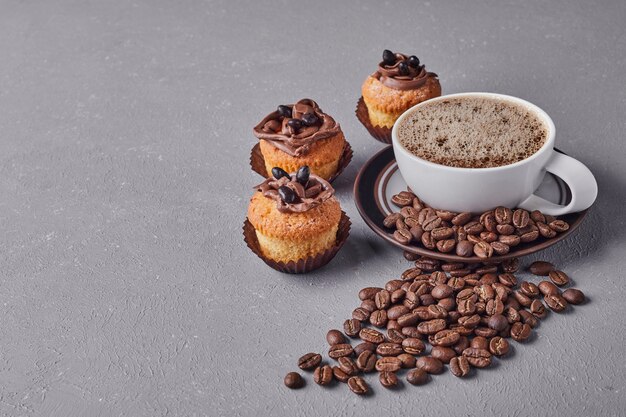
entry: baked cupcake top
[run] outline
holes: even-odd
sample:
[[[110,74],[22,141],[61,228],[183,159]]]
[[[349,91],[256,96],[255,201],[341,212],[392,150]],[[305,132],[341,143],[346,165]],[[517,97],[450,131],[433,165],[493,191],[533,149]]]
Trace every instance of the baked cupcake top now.
[[[340,132],[340,126],[332,117],[322,111],[316,102],[310,99],[303,99],[294,104],[278,106],[277,110],[271,113],[252,129],[257,138],[269,141],[272,145],[290,155],[295,157],[307,154],[313,142],[333,136]]]
[[[400,90],[409,90],[416,89],[424,85],[429,77],[437,78],[437,74],[431,72],[427,72],[424,65],[420,65],[420,60],[414,55],[410,56],[400,53],[394,53],[388,49],[383,52],[383,61],[379,62],[378,70],[371,76],[377,79],[384,85],[390,88]]]
[[[289,174],[280,168],[276,167],[272,169],[273,177],[267,179],[262,183],[255,187],[259,191],[267,198],[276,201],[277,210],[283,213],[300,213],[305,212],[319,206],[332,197],[335,191],[329,182],[316,175],[311,174],[308,166],[303,166],[294,174]]]

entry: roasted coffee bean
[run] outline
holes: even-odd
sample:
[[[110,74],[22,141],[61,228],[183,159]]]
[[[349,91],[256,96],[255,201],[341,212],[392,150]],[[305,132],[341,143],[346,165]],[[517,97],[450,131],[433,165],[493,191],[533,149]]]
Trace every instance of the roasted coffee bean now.
[[[369,299],[370,300],[363,300],[361,303],[360,307],[371,313],[377,310],[377,308],[375,303],[373,300]]]
[[[395,305],[388,309],[387,311],[387,315],[389,319],[396,320],[403,315],[409,313],[410,311],[411,310],[403,305]]]
[[[521,318],[521,322],[522,322],[533,328],[537,326],[539,322],[537,318],[528,311],[523,309],[518,311]]]
[[[510,252],[510,246],[504,243],[497,241],[495,242],[491,242],[490,244],[492,248],[494,253],[498,255],[505,255]]]
[[[279,105],[277,109],[278,114],[283,117],[290,118],[292,117],[292,111],[291,107],[284,105]]]
[[[481,222],[484,226],[487,231],[491,233],[493,233],[497,232],[497,223],[493,214],[488,214],[482,218]]]
[[[541,222],[537,222],[536,225],[538,227],[540,235],[542,236],[549,239],[554,237],[555,235],[556,237],[556,232],[552,229],[546,224]]]
[[[388,228],[393,228],[395,227],[398,220],[402,219],[402,217],[400,213],[390,213],[383,221],[383,225]]]
[[[528,211],[522,209],[518,209],[513,212],[512,219],[512,221],[513,225],[517,228],[522,228],[527,226],[529,222],[530,218]]]
[[[536,222],[541,222],[545,223],[546,220],[543,214],[538,210],[535,210],[530,213],[530,215],[531,219]]]
[[[548,225],[554,231],[559,233],[567,231],[569,229],[569,225],[567,222],[560,220],[553,220],[555,221],[551,221]]]
[[[405,230],[409,230],[409,226],[405,223],[404,219],[398,219],[396,222],[395,228],[398,230],[400,230],[404,229]]]
[[[410,232],[413,239],[413,240],[418,242],[421,241],[424,231],[420,225],[416,226],[414,226],[409,229],[409,233]]]
[[[464,316],[458,319],[459,324],[467,328],[473,328],[477,326],[480,322],[480,316],[478,315],[474,315],[470,316]]]
[[[467,232],[468,236],[468,238],[472,235],[479,235],[483,230],[484,232],[484,226],[480,223],[477,221],[471,221],[462,227]]]
[[[414,338],[405,338],[401,343],[401,347],[405,353],[414,355],[418,355],[424,352],[425,348],[425,344],[420,339]]]
[[[439,252],[444,253],[448,253],[455,249],[456,243],[457,242],[453,239],[444,239],[446,240],[441,240],[436,242],[436,247]]]
[[[485,313],[490,316],[495,315],[501,315],[504,311],[504,305],[500,299],[492,299],[487,301],[485,309]]]
[[[394,329],[389,329],[387,332],[386,336],[386,340],[389,342],[396,343],[402,343],[402,342],[405,338],[404,334],[403,336],[400,330]]]
[[[355,354],[358,358],[363,352],[367,351],[370,352],[375,352],[376,348],[376,344],[369,342],[364,342],[357,345],[353,348]]]
[[[476,268],[474,272],[479,275],[481,276],[487,274],[496,274],[498,271],[498,266],[494,264],[486,265],[488,264],[482,264],[484,265],[477,268]]]
[[[563,286],[568,284],[570,280],[568,276],[563,272],[558,270],[554,270],[549,272],[549,277],[551,281],[555,284],[559,286]]]
[[[401,362],[401,366],[403,369],[407,369],[414,368],[415,366],[416,360],[414,356],[410,354],[404,353],[397,356],[397,357]]]
[[[355,309],[354,309],[352,313],[352,318],[353,318],[362,322],[364,322],[368,320],[370,315],[370,312],[363,308],[359,307]]]
[[[536,300],[533,300],[530,306],[530,310],[533,315],[538,318],[543,318],[547,315],[545,314],[547,313],[543,304],[540,300],[534,299]]]
[[[465,269],[465,264],[460,262],[447,262],[449,263],[444,263],[440,265],[441,270],[445,272],[449,272],[457,270]]]
[[[498,224],[496,227],[496,231],[501,235],[511,235],[515,232],[515,228],[513,225],[507,224]]]
[[[359,333],[359,337],[363,340],[367,342],[378,344],[383,343],[384,341],[384,335],[380,332],[376,330],[369,328],[362,328]]]
[[[299,373],[295,372],[289,372],[284,378],[284,385],[291,389],[298,389],[303,387],[305,383],[304,380]]]
[[[433,209],[429,207],[424,207],[420,212],[418,216],[418,221],[420,224],[424,224],[424,222],[428,219],[433,218],[437,218],[436,213]]]
[[[439,305],[432,305],[428,306],[428,311],[431,319],[442,319],[447,317],[448,315],[448,309],[443,306]],[[440,301],[452,300],[452,302],[454,302],[451,298],[447,298]]]
[[[362,351],[357,358],[356,363],[356,367],[360,370],[364,372],[371,372],[375,369],[376,363],[378,359],[375,353],[370,351]]]
[[[532,297],[536,297],[538,296],[540,292],[538,287],[533,283],[527,281],[523,281],[520,285],[520,291],[525,295],[532,298]]]
[[[393,372],[397,372],[401,367],[402,362],[398,357],[390,356],[386,356],[388,357],[383,357],[377,360],[375,366],[376,370],[380,372],[385,371]]]
[[[451,223],[454,225],[459,226],[463,226],[471,220],[473,216],[472,213],[468,212],[464,212],[457,215],[453,218],[451,219]]]
[[[354,376],[349,378],[347,383],[350,390],[354,393],[358,395],[364,395],[369,392],[369,388],[367,384],[363,378],[359,376]]]
[[[501,314],[495,314],[490,317],[489,318],[487,322],[488,327],[499,332],[505,329],[509,324],[509,323],[506,317]]]
[[[513,214],[511,210],[511,209],[505,207],[499,206],[494,211],[494,215],[495,219],[498,224],[510,224],[512,221]]]
[[[373,312],[372,312],[369,318],[370,323],[374,326],[380,328],[384,328],[388,321],[387,313],[386,310],[377,310]]]
[[[397,322],[396,320],[388,320],[387,325],[388,326],[386,326],[388,330],[391,329],[401,330],[401,327]]]
[[[332,366],[333,375],[335,379],[341,382],[346,383],[350,377],[350,375],[345,372],[338,366],[334,366],[333,368]]]
[[[400,214],[405,218],[410,217],[415,218],[416,221],[419,214],[420,213],[416,209],[411,206],[405,206],[400,210]]]
[[[514,297],[519,303],[520,304],[525,307],[529,307],[531,305],[532,301],[531,299],[518,290],[519,291],[514,291],[513,294]]]
[[[450,347],[438,346],[434,346],[431,350],[430,355],[434,358],[439,360],[443,363],[448,364],[452,358],[456,356],[455,350]]]
[[[519,259],[517,258],[511,258],[502,262],[501,266],[503,271],[506,273],[514,273],[518,271],[519,269]]]
[[[339,344],[331,346],[328,352],[328,356],[334,359],[338,359],[340,357],[344,357],[351,356],[353,353],[353,349],[351,345],[349,344]]]
[[[549,281],[542,281],[538,284],[538,288],[541,293],[545,296],[545,295],[556,294],[560,294],[560,291],[556,285]]]
[[[453,277],[448,280],[447,284],[451,287],[456,291],[459,291],[465,287],[465,281],[463,278],[457,277]],[[458,270],[461,271],[468,271],[469,273],[469,270]]]
[[[321,386],[327,385],[331,383],[333,378],[333,373],[332,369],[329,365],[325,365],[316,368],[313,375],[314,382]]]
[[[391,296],[390,292],[386,290],[383,290],[376,293],[374,300],[378,309],[385,309],[389,307],[391,303]]]
[[[403,254],[404,258],[408,261],[414,262],[419,256],[418,254],[407,251],[404,251]],[[420,227],[421,229],[421,226],[417,226]],[[417,240],[419,240],[420,239],[415,239]],[[421,234],[420,237],[421,239]],[[415,236],[413,237],[415,238]]]
[[[505,316],[510,324],[521,320],[521,317],[517,309],[510,307],[505,309]]]
[[[468,257],[472,256],[474,248],[473,244],[467,240],[462,240],[457,243],[456,248],[456,255],[464,257]]]
[[[480,283],[484,285],[485,284],[492,286],[494,285],[492,284],[498,283],[498,278],[496,274],[494,273],[488,273],[483,275],[480,279]]]
[[[544,297],[544,301],[545,301],[549,308],[556,312],[561,312],[565,310],[568,305],[567,301],[561,295],[557,294],[549,294]]]
[[[397,280],[392,280],[388,281],[385,285],[385,290],[392,292],[396,290],[401,288],[404,283],[402,280],[399,280],[395,279]]]
[[[468,375],[470,371],[470,365],[467,357],[463,356],[459,356],[451,359],[450,362],[450,369],[453,375],[457,377],[464,377]]]
[[[492,299],[495,297],[495,291],[491,285],[487,284],[483,284],[478,286],[474,287],[474,293],[478,296],[481,301],[484,301]]]
[[[355,363],[352,359],[345,357],[340,357],[339,359],[338,357],[339,366],[346,374],[351,375],[355,375],[359,370],[356,365]]]
[[[488,349],[488,342],[486,338],[481,336],[477,336],[472,339],[470,343],[470,347],[477,349]]]
[[[315,368],[319,366],[323,357],[319,354],[310,352],[304,355],[299,358],[298,363],[298,368],[305,370],[310,370]]]
[[[410,327],[405,327],[401,328],[401,333],[405,336],[409,338],[420,338],[424,336],[418,331],[416,327],[408,326]]]
[[[502,356],[507,354],[510,348],[509,343],[505,338],[498,336],[494,336],[496,337],[491,338],[489,342],[489,351],[494,355],[498,356]]]
[[[438,285],[437,285],[432,289],[431,294],[435,299],[441,299],[449,297],[453,294],[454,290],[449,286],[446,284],[440,284]],[[445,278],[445,273],[444,276]]]
[[[440,285],[444,285],[448,282],[448,278],[445,272],[441,271],[435,271],[430,274],[429,281],[429,283],[434,286]]]
[[[417,210],[421,210],[425,207],[423,203],[421,202],[419,198],[415,197],[414,197],[412,202],[412,206]]]
[[[418,267],[414,267],[406,270],[401,274],[401,279],[405,281],[414,279],[421,275],[422,273],[421,269],[417,268]]]
[[[512,325],[511,330],[511,337],[515,340],[519,342],[524,342],[530,337],[531,333],[531,326],[525,323],[516,322]]]
[[[481,240],[483,240],[489,243],[495,242],[498,238],[498,236],[496,233],[487,231],[483,231],[485,232],[481,232],[479,236]]]
[[[520,240],[522,243],[526,243],[534,241],[538,239],[540,235],[539,231],[537,230],[532,230],[527,232],[520,235]]]
[[[484,241],[480,241],[474,245],[473,250],[474,254],[480,258],[488,258],[492,256],[493,254],[493,249],[490,244]]]
[[[383,342],[378,345],[376,351],[379,355],[384,356],[396,356],[403,353],[402,345],[395,343],[387,342]]]
[[[429,249],[433,249],[436,247],[436,243],[434,239],[432,238],[431,233],[427,231],[422,234],[421,239],[422,244],[425,248]]]
[[[508,287],[513,287],[517,285],[517,280],[515,276],[511,273],[505,273],[503,274],[499,274],[498,277],[498,281],[504,285]]]
[[[495,336],[498,332],[495,330],[488,327],[479,326],[474,329],[474,333],[478,336],[482,336],[487,338]]]
[[[449,326],[451,331],[452,330],[453,330],[457,332],[462,336],[460,337],[471,335],[474,331],[474,329],[466,328],[460,325],[456,324],[452,324]],[[430,335],[429,338],[431,337]]]
[[[330,346],[331,345],[341,344],[346,342],[346,339],[343,333],[338,330],[334,329],[327,331],[326,339]]]
[[[413,194],[405,191],[404,191],[392,196],[391,201],[393,203],[397,206],[402,207],[412,205],[413,200],[414,196]]]
[[[460,338],[460,334],[456,331],[448,329],[445,329],[440,331],[433,335],[432,340],[432,344],[435,346],[451,346],[457,343]]]
[[[398,323],[401,327],[413,326],[417,324],[419,322],[420,318],[420,317],[419,313],[417,313],[413,311],[413,312],[408,313],[401,316],[397,319]]]
[[[413,385],[422,385],[428,382],[428,374],[424,371],[420,369],[413,369],[408,372],[408,373],[406,378],[409,383]]]
[[[475,348],[471,347],[463,350],[463,355],[468,361],[472,366],[479,368],[484,368],[490,365],[492,360],[492,355],[487,349],[481,348]]]
[[[374,299],[375,295],[380,291],[383,289],[379,287],[367,287],[360,290],[360,291],[358,295],[360,300]]]
[[[516,235],[501,235],[498,237],[498,241],[507,245],[511,247],[519,245],[521,241],[520,237]]]
[[[446,328],[446,323],[445,319],[432,319],[434,320],[425,321],[418,324],[417,328],[420,333],[429,335],[434,334]]]
[[[379,374],[379,380],[381,384],[382,385],[387,388],[392,388],[397,386],[398,384],[398,378],[395,373],[386,371],[384,371]]]
[[[390,300],[392,304],[394,304],[398,303],[404,299],[406,294],[406,291],[402,289],[397,289],[391,293]]]
[[[562,297],[570,304],[576,305],[581,304],[585,301],[585,296],[583,292],[577,289],[573,288],[569,289],[568,289],[563,292]]]
[[[443,364],[440,360],[435,358],[431,356],[423,356],[416,359],[416,369],[420,369],[430,374],[439,374],[443,372],[444,368]]]
[[[413,238],[412,235],[410,231],[406,229],[397,229],[393,234],[394,239],[401,244],[406,245],[407,245],[411,242]]]
[[[491,285],[494,289],[496,294],[495,298],[503,302],[507,300],[510,293],[511,295],[512,290],[508,287],[500,283],[495,283]]]
[[[440,227],[433,229],[431,232],[431,236],[436,240],[441,240],[448,239],[453,236],[454,232],[453,228],[447,227]]]
[[[403,61],[398,64],[397,69],[400,76],[405,76],[409,74],[409,67],[407,63],[408,62]]]
[[[356,337],[361,329],[362,326],[360,321],[359,321],[355,319],[349,319],[345,321],[343,326],[345,334],[351,337]]]
[[[469,316],[473,315],[476,311],[477,310],[476,305],[476,303],[470,298],[466,299],[457,299],[457,309],[459,313],[463,316]]]
[[[422,227],[425,232],[429,232],[440,227],[442,222],[440,218],[435,215],[433,216],[427,217],[422,223]]]

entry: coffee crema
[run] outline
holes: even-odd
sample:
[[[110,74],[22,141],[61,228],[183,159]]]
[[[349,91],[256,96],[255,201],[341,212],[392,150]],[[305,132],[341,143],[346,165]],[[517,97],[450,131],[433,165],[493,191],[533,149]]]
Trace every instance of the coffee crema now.
[[[538,151],[544,144],[547,138],[548,130],[544,123],[526,107],[496,98],[480,97],[463,97],[442,100],[427,104],[412,111],[398,126],[398,140],[411,153],[423,159],[442,165],[466,168],[485,168],[503,166],[524,160]]]

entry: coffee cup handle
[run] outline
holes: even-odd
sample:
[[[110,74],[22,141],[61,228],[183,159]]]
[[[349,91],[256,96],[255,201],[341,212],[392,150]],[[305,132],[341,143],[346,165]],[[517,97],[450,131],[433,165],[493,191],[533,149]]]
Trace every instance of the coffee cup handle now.
[[[569,187],[571,191],[571,202],[565,206],[553,203],[545,199],[533,194],[521,203],[519,207],[530,211],[534,210],[538,210],[545,214],[556,216],[581,211],[590,207],[596,199],[598,191],[597,183],[591,171],[583,164],[579,161],[571,157],[555,151],[546,165],[545,170],[561,178]]]

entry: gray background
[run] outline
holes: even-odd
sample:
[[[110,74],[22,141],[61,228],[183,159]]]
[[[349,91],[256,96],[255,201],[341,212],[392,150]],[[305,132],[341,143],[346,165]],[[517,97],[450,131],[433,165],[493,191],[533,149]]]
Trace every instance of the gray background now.
[[[355,415],[366,413],[457,415],[625,415],[624,318],[626,155],[623,136],[626,128],[626,4],[622,2],[553,1],[407,2],[335,2],[127,1],[4,1],[0,1],[0,407],[1,415],[79,416],[143,416],[206,415],[210,416]],[[586,163],[598,178],[600,195],[591,213],[576,235],[540,255],[563,268],[593,301],[566,315],[549,315],[530,344],[515,344],[515,355],[465,381],[446,373],[425,386],[388,392],[369,376],[376,394],[360,399],[342,386],[324,389],[311,382],[301,392],[288,391],[281,381],[302,353],[325,350],[325,330],[339,326],[357,304],[357,292],[362,286],[383,284],[409,266],[400,253],[369,230],[356,212],[351,189],[357,170],[382,145],[372,140],[353,115],[362,80],[373,71],[384,48],[416,54],[440,77],[444,92],[491,91],[519,96],[536,103],[552,115],[558,130],[557,146]],[[261,179],[248,168],[249,151],[255,141],[250,128],[277,105],[310,96],[339,121],[356,154],[352,164],[335,184],[340,202],[353,221],[351,238],[330,266],[305,276],[287,276],[271,270],[246,249],[240,232],[252,186]]]

